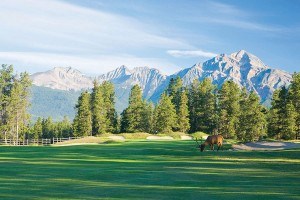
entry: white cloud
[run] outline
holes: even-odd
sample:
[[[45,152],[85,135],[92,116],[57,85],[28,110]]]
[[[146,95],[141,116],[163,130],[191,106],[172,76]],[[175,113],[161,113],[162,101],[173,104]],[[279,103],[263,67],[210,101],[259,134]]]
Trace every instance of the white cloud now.
[[[163,35],[156,33],[155,27],[151,27],[133,18],[105,12],[98,10],[94,10],[53,0],[43,0],[39,1],[29,0],[2,0],[0,3],[0,23],[2,31],[0,42],[9,41],[11,46],[17,46],[21,44],[24,49],[51,51],[61,51],[68,47],[69,51],[88,52],[95,52],[99,53],[103,52],[116,51],[121,52],[125,50],[140,48],[188,48],[192,46],[177,39],[173,39]],[[1,47],[2,52],[7,50]]]
[[[217,55],[216,53],[201,51],[203,50],[168,50],[167,53],[172,56],[177,57],[200,57],[211,58]]]
[[[107,55],[81,56],[75,55],[66,55],[45,53],[27,52],[0,52],[0,59],[2,63],[12,64],[13,63],[16,70],[19,71],[25,71],[34,72],[41,71],[41,68],[49,70],[52,67],[68,67],[70,66],[90,75],[99,75],[105,73],[114,69],[122,65],[125,65],[130,68],[145,66],[153,67],[159,69],[164,73],[169,74],[173,73],[180,69],[175,65],[167,61],[161,59],[153,58],[145,58],[137,57],[129,55],[113,55],[115,56]]]
[[[72,66],[86,73],[103,73],[113,69],[121,65],[128,65],[128,67],[147,66],[159,68],[166,73],[171,73],[179,69],[175,65],[161,58],[157,58],[149,56],[140,56],[146,50],[153,51],[153,49],[161,54],[167,49],[190,48],[195,48],[186,42],[177,38],[168,37],[153,25],[149,25],[134,18],[107,12],[100,10],[95,10],[59,1],[55,0],[1,0],[0,3],[0,55],[1,63],[9,63],[14,64],[17,69],[32,72],[43,71],[55,66]]]

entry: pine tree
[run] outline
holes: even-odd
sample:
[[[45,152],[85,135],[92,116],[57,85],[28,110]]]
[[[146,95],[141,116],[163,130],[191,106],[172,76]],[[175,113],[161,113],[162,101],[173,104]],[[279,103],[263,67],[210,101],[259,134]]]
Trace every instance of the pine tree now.
[[[102,133],[106,132],[108,126],[110,122],[109,123],[109,119],[107,119],[107,110],[105,107],[102,90],[96,81],[94,81],[94,85],[91,96],[91,100],[92,118],[92,127],[93,135],[101,134]]]
[[[177,112],[179,110],[180,102],[180,95],[183,89],[183,84],[181,79],[178,75],[175,79],[173,78],[171,78],[167,89],[168,95],[172,98],[172,102],[174,105]]]
[[[116,133],[118,128],[117,129],[118,121],[118,117],[117,113],[115,109],[115,95],[114,86],[111,82],[105,81],[100,85],[102,92],[104,104],[104,108],[106,109],[106,115],[107,121],[105,133],[106,132]]]
[[[272,106],[269,113],[270,113],[268,119],[268,135],[271,136],[275,137],[278,139],[294,139],[296,136],[296,132],[297,128],[296,124],[297,114],[294,107],[292,99],[293,99],[291,94],[286,87],[283,87],[273,93]]]
[[[279,105],[280,101],[279,96],[279,92],[280,90],[278,89],[273,92],[273,94],[271,102],[271,107],[268,113],[267,119],[268,123],[267,128],[268,126],[268,136],[272,138],[276,138],[278,139],[280,138],[279,133],[281,128],[280,124],[280,118],[279,113],[280,107]]]
[[[296,134],[296,116],[295,109],[292,103],[291,96],[290,98],[289,93],[286,87],[282,87],[279,92],[279,103],[278,107],[280,108],[278,114],[279,112],[279,123],[281,127],[279,130],[279,136],[283,139],[294,139]]]
[[[53,121],[51,117],[46,118],[48,119],[43,119],[42,122],[42,138],[47,138],[49,139],[55,136],[54,134],[55,128],[54,122]]]
[[[296,139],[300,137],[300,74],[299,72],[293,74],[293,79],[290,86],[289,91],[291,100],[295,110],[295,115],[296,131],[295,129],[296,133],[295,138]]]
[[[179,108],[177,116],[177,122],[179,131],[186,133],[189,130],[190,126],[189,121],[188,104],[188,100],[187,93],[186,91],[182,91],[180,95],[180,101]]]
[[[226,81],[222,86],[219,92],[219,110],[220,108],[219,115],[219,132],[221,135],[222,133],[225,138],[235,138],[238,127],[238,122],[240,110],[239,106],[240,96],[240,90],[237,84],[232,81]]]
[[[172,131],[172,129],[176,123],[176,113],[175,106],[172,104],[171,97],[170,97],[165,93],[163,93],[159,102],[155,110],[154,116],[155,118],[154,132],[157,133],[167,133]]]
[[[178,75],[175,79],[173,78],[171,78],[167,89],[167,92],[170,97],[172,102],[175,107],[176,112],[176,116],[178,117],[179,113],[180,103],[180,96],[183,90],[183,84],[181,79]],[[179,120],[178,118],[176,121],[176,123],[173,128],[175,131],[179,130],[179,124],[177,123]]]
[[[33,133],[32,137],[33,139],[37,139],[42,138],[43,130],[42,119],[40,116],[35,123],[33,127]]]
[[[256,140],[261,136],[265,135],[266,123],[265,116],[263,112],[264,110],[262,106],[260,104],[260,100],[258,96],[253,92],[250,92],[250,94],[245,96],[245,88],[242,93],[243,98],[240,102],[240,107],[241,113],[239,117],[240,118],[239,123],[239,129],[237,133],[237,136],[239,140],[246,141],[252,141]]]
[[[30,116],[27,110],[29,106],[29,89],[31,85],[31,81],[28,74],[26,73],[21,73],[19,77],[17,76],[16,76],[12,85],[10,93],[8,97],[7,105],[6,109],[7,115],[7,127],[10,134],[14,141],[18,142],[20,138],[24,138],[24,134],[26,133],[28,127],[29,121]]]
[[[189,106],[190,118],[191,132],[201,131],[209,133],[213,133],[215,131],[217,124],[217,108],[216,87],[212,84],[211,79],[207,78],[200,82],[198,80],[194,81],[189,91]]]
[[[144,100],[143,100],[141,116],[142,120],[140,124],[141,130],[143,132],[151,133],[150,132],[152,131],[153,127],[153,106],[152,104],[147,102]]]
[[[78,100],[78,104],[76,106],[77,113],[74,119],[73,129],[74,133],[74,136],[90,136],[92,132],[92,116],[90,106],[90,95],[87,91],[83,91]]]
[[[190,128],[190,132],[194,132],[199,131],[197,121],[198,123],[198,117],[199,101],[199,94],[198,90],[200,83],[198,80],[199,79],[195,79],[191,85],[188,91],[188,104],[189,114]]]
[[[7,113],[7,109],[9,97],[13,84],[14,78],[13,71],[13,67],[12,65],[8,66],[6,65],[2,65],[2,69],[0,69],[0,129],[1,133],[4,133],[4,136],[0,135],[1,138],[2,136],[5,140],[5,142],[7,141],[9,128],[7,123],[8,117]]]
[[[200,84],[199,87],[200,95],[199,93],[200,103],[199,101],[200,106],[199,111],[198,110],[200,120],[199,121],[200,131],[206,132],[209,133],[214,133],[217,123],[217,115],[216,110],[217,112],[216,103],[216,96],[215,91],[216,93],[216,87],[214,86],[209,78],[205,78]]]
[[[250,115],[251,109],[251,105],[249,105],[249,100],[248,96],[249,96],[247,91],[245,87],[243,87],[241,92],[240,107],[241,112],[239,118],[239,128],[237,132],[237,138],[242,141],[245,141],[245,137],[246,137],[248,127],[246,127],[248,124],[248,118]]]
[[[120,128],[120,132],[122,133],[126,133],[129,128],[129,120],[128,113],[128,109],[124,109],[122,113],[121,113]]]
[[[142,122],[144,119],[142,118],[142,114],[144,107],[144,103],[142,97],[142,91],[139,85],[134,85],[131,90],[129,98],[129,104],[122,116],[123,121],[122,125],[123,123],[122,131],[127,132],[138,132],[143,131],[141,126]]]
[[[67,116],[64,116],[63,120],[58,122],[54,123],[54,137],[64,138],[69,137],[73,136],[72,135],[72,125],[70,121]]]

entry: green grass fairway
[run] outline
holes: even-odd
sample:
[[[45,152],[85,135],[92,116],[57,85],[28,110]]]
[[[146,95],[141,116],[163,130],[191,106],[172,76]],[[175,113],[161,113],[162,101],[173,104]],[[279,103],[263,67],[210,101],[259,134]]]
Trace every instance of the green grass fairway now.
[[[0,199],[116,199],[223,199],[300,199],[300,149],[268,152],[243,152],[229,151],[213,152],[209,151],[201,153],[196,149],[193,141],[171,141],[167,142],[131,142],[96,145],[55,147],[0,147]]]

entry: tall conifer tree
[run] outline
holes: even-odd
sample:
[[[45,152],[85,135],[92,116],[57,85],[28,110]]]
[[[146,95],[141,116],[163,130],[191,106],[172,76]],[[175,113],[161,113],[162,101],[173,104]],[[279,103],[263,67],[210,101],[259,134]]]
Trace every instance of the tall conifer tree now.
[[[294,139],[296,134],[296,116],[295,109],[292,103],[292,100],[289,93],[287,88],[286,87],[282,87],[279,92],[279,103],[278,107],[280,108],[279,111],[279,122],[281,126],[281,128],[279,130],[279,134],[282,139]]]
[[[90,106],[90,95],[87,91],[83,91],[78,100],[78,104],[76,106],[77,113],[74,119],[74,123],[73,127],[74,131],[74,136],[90,136],[92,133],[92,116]]]
[[[178,75],[176,78],[171,78],[168,86],[167,91],[168,94],[171,98],[171,100],[174,106],[175,106],[176,116],[178,118],[179,115],[180,103],[181,94],[183,90],[183,84],[181,79]],[[173,128],[175,131],[179,130],[179,125],[178,123],[179,119],[177,119]]]
[[[245,96],[243,99],[240,103],[240,107],[241,113],[239,117],[239,128],[237,132],[237,136],[239,140],[248,141],[252,141],[256,140],[261,136],[265,135],[266,129],[266,123],[265,116],[263,112],[264,108],[260,105],[260,101],[259,98],[254,92],[250,92],[250,94]],[[243,90],[243,94],[247,91]]]
[[[267,128],[268,136],[272,138],[276,138],[278,139],[280,138],[279,134],[281,127],[280,123],[281,124],[280,120],[279,111],[281,109],[279,103],[280,105],[279,92],[280,91],[279,89],[274,91],[271,102],[271,107],[268,113],[267,118],[268,123]]]
[[[29,89],[31,85],[31,81],[29,77],[29,74],[25,72],[26,73],[21,73],[20,76],[16,76],[13,82],[10,93],[8,97],[7,105],[6,109],[7,113],[7,127],[9,131],[11,138],[18,143],[19,139],[22,138],[24,139],[24,134],[25,134],[27,130],[30,117],[30,116],[27,110],[28,110],[29,104]]]
[[[40,116],[35,123],[33,127],[33,133],[32,137],[33,139],[37,139],[42,138],[43,130],[42,120]]]
[[[107,117],[106,132],[116,133],[115,132],[117,131],[118,119],[117,113],[115,109],[115,95],[114,86],[111,82],[105,81],[100,85],[100,87],[102,90],[104,105],[105,110],[106,108],[106,119]]]
[[[214,86],[209,78],[205,78],[202,82],[197,81],[199,80],[194,81],[189,90],[189,108],[190,116],[191,132],[201,131],[209,133],[213,133],[215,131],[217,124],[217,111],[216,87]]]
[[[138,85],[134,85],[131,89],[131,91],[129,97],[129,104],[122,116],[123,122],[120,124],[124,125],[122,127],[122,131],[131,133],[134,132],[138,132],[143,131],[142,122],[147,119],[145,119],[142,114],[143,114],[145,108],[142,95],[142,90],[140,86]]]
[[[177,116],[177,122],[179,131],[186,133],[189,130],[190,126],[189,121],[188,104],[188,98],[185,90],[181,92],[180,97],[180,101],[179,108]]]
[[[51,138],[55,136],[54,133],[55,129],[55,125],[52,119],[52,117],[48,117],[47,119],[43,119],[42,122],[42,138]]]
[[[170,97],[165,93],[163,93],[159,102],[155,110],[154,116],[155,118],[154,132],[157,133],[164,133],[171,132],[174,127],[174,126],[176,123],[176,112],[175,107],[172,102]]]
[[[289,91],[290,93],[290,97],[295,110],[295,115],[296,131],[295,129],[296,133],[295,138],[296,139],[300,137],[300,72],[293,74],[293,79],[291,83]]]
[[[239,104],[240,98],[240,89],[237,84],[232,81],[226,81],[222,86],[219,92],[219,110],[220,108],[219,115],[219,133],[224,134],[222,135],[226,138],[232,138],[236,137],[236,134],[238,127],[240,108]]]
[[[107,127],[110,123],[110,120],[106,117],[108,117],[107,112],[108,111],[105,107],[105,105],[103,97],[103,92],[99,85],[97,81],[94,81],[94,86],[92,90],[91,97],[92,120],[92,129],[93,135],[104,133],[106,132],[107,128]]]

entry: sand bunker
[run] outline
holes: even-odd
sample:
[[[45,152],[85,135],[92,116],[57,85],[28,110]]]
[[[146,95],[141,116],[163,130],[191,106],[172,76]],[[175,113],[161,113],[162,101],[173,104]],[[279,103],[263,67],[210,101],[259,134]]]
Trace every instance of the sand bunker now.
[[[260,150],[279,150],[296,148],[300,148],[300,143],[286,142],[252,142],[243,144],[236,145],[232,145],[233,149],[236,150],[247,150],[251,151]]]
[[[122,136],[113,135],[108,137],[108,138],[112,140],[119,141],[125,141],[125,138]]]
[[[174,140],[174,138],[170,136],[149,136],[145,139],[150,140]]]
[[[181,140],[191,140],[194,139],[190,136],[186,135],[181,135]]]

